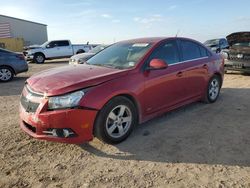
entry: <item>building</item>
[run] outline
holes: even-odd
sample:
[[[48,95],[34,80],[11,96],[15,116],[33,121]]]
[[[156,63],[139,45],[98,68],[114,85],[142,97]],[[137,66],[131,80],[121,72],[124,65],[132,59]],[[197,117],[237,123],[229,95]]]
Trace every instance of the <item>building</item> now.
[[[0,39],[3,38],[22,38],[25,46],[30,45],[38,44],[39,45],[47,41],[48,40],[47,29],[47,25],[30,21],[17,18],[15,18],[3,15],[0,15]]]

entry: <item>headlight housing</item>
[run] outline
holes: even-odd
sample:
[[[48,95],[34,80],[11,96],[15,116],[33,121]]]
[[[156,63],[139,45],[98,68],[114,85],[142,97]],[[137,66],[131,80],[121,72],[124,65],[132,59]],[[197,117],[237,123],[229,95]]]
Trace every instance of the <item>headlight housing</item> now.
[[[77,107],[78,106],[80,101],[84,95],[85,93],[85,92],[81,90],[82,91],[78,91],[64,95],[61,96],[49,97],[48,105],[48,109],[50,110],[61,109]]]
[[[79,64],[83,64],[87,61],[83,58],[81,58],[77,60],[77,63]]]
[[[222,51],[221,54],[224,59],[227,60],[229,56],[227,52]]]

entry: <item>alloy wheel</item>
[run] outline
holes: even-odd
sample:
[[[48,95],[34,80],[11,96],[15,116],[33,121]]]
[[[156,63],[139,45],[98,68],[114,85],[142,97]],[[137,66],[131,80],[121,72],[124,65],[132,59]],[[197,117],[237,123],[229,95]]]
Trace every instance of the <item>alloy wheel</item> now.
[[[12,72],[8,69],[3,68],[1,69],[0,70],[0,80],[5,81],[6,81],[10,80],[12,76]]]
[[[209,97],[211,100],[215,100],[217,97],[219,93],[220,87],[218,79],[214,78],[211,82],[209,87],[209,91],[208,94],[209,92]]]
[[[113,138],[119,138],[125,135],[128,131],[131,125],[132,121],[132,115],[131,111],[127,106],[123,105],[119,105],[112,109],[107,118],[106,123],[106,130],[109,136]]]

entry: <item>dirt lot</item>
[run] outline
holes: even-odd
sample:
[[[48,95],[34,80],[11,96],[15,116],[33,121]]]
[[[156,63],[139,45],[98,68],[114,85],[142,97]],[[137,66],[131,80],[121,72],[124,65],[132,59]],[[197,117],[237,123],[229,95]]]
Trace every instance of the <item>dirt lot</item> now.
[[[113,146],[104,144],[96,139],[88,144],[78,145],[71,145],[35,140],[21,131],[18,124],[19,119],[18,115],[19,95],[26,79],[33,74],[39,71],[53,67],[66,65],[62,62],[48,62],[42,65],[30,64],[30,69],[28,73],[21,74],[9,83],[0,83],[0,187],[130,187],[250,187],[250,77],[239,74],[226,74],[224,83],[219,100],[214,104],[195,103],[177,110],[138,126],[126,141],[118,145]]]

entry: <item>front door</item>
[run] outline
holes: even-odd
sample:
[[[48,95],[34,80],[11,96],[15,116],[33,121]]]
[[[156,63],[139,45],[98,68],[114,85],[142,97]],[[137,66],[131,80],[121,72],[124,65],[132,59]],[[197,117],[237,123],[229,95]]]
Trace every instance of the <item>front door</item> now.
[[[168,68],[161,70],[144,70],[145,89],[143,93],[145,109],[145,114],[148,114],[160,111],[166,108],[170,108],[175,105],[182,101],[185,94],[185,80],[183,76],[182,69],[182,65],[178,64],[180,60],[179,52],[176,40],[172,39],[167,41],[163,43],[153,51],[146,63],[147,65],[153,59],[161,59],[168,63]]]

